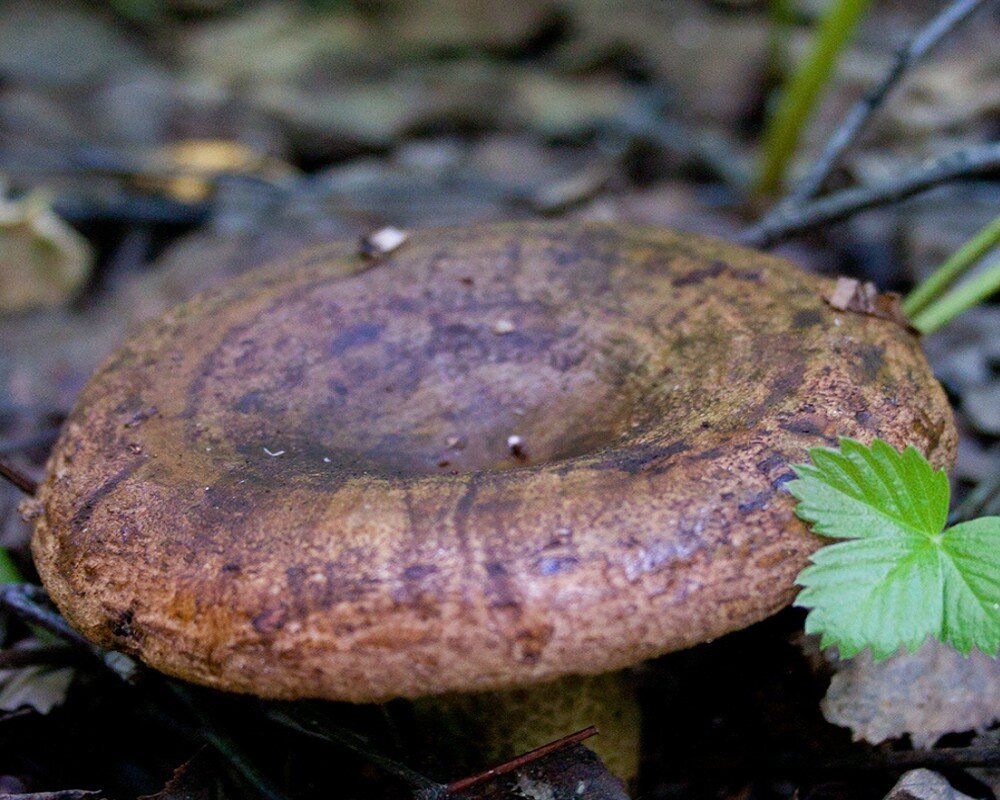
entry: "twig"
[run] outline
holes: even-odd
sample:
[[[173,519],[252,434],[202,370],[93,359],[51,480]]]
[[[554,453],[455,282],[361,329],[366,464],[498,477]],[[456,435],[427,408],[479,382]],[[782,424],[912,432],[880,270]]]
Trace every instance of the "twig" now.
[[[60,665],[73,663],[78,661],[78,652],[64,645],[42,645],[33,647],[11,648],[0,650],[0,669],[6,670],[38,665]]]
[[[960,767],[1000,767],[1000,749],[987,746],[974,747],[895,751],[860,748],[834,755],[818,755],[814,753],[796,752],[767,756],[740,756],[728,759],[710,755],[703,759],[686,759],[669,777],[673,780],[683,777],[688,780],[737,774],[745,777],[748,773],[763,776],[781,775],[785,776],[845,774],[860,774],[879,771],[901,771],[918,768],[941,769]]]
[[[883,79],[852,107],[844,119],[828,140],[821,154],[809,172],[793,189],[781,203],[795,205],[807,201],[819,194],[836,164],[846,149],[852,145],[890,93],[912,66],[925,56],[976,10],[989,0],[956,0],[951,3],[903,45],[897,52],[893,64]]]
[[[40,587],[29,584],[8,584],[0,588],[0,605],[13,611],[26,622],[51,633],[60,639],[74,645],[87,648],[91,646],[89,642],[66,623],[60,614],[41,605],[44,594]]]
[[[829,770],[848,769],[852,767],[863,769],[870,764],[875,767],[887,767],[901,770],[905,769],[924,768],[938,769],[952,767],[1000,767],[1000,751],[993,747],[944,748],[931,750],[887,751],[874,756],[866,764],[864,757],[848,755],[825,763],[822,767]]]
[[[846,218],[864,210],[897,202],[931,188],[954,181],[991,174],[1000,170],[1000,143],[991,143],[958,150],[888,180],[869,186],[847,189],[797,208],[782,207],[775,214],[750,228],[738,237],[738,241],[754,247],[767,248],[806,230]]]
[[[290,728],[310,737],[336,743],[364,758],[386,772],[415,788],[435,796],[446,788],[409,767],[375,751],[363,737],[342,728],[324,717],[297,707],[282,707],[270,706],[265,713],[268,718],[286,727]]]
[[[24,493],[33,496],[37,493],[38,487],[38,483],[29,476],[5,460],[0,459],[0,476],[8,481]]]
[[[449,783],[445,788],[445,794],[457,794],[477,785],[493,779],[501,775],[515,771],[556,751],[580,742],[597,734],[598,730],[593,725],[541,746],[481,773]]]
[[[136,683],[141,676],[141,669],[135,661],[124,654],[103,650],[90,642],[71,627],[59,613],[42,605],[46,598],[44,590],[32,584],[5,584],[0,589],[0,606],[8,608],[30,625],[43,630],[59,639],[88,652],[122,680],[130,684]]]

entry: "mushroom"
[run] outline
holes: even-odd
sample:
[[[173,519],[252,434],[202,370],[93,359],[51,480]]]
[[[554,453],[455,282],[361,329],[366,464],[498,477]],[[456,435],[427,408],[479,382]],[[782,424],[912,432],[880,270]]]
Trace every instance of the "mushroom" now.
[[[527,730],[510,708],[529,707],[548,725],[571,730],[572,707],[605,727],[604,744],[620,774],[634,772],[638,716],[617,673],[648,658],[707,641],[765,618],[791,602],[795,577],[820,542],[796,517],[784,486],[810,446],[836,443],[838,435],[916,445],[940,467],[952,462],[957,440],[948,404],[911,331],[894,321],[834,309],[823,300],[832,284],[783,260],[705,237],[648,228],[579,223],[515,223],[417,232],[400,248],[373,262],[344,242],[327,245],[238,279],[175,308],[114,353],[86,386],[50,458],[32,549],[44,584],[69,622],[98,644],[137,655],[157,670],[200,684],[270,698],[320,698],[361,703],[445,695],[434,707],[485,708],[487,725]],[[596,698],[618,701],[611,711],[597,712]],[[512,323],[502,336],[493,331],[498,318]]]

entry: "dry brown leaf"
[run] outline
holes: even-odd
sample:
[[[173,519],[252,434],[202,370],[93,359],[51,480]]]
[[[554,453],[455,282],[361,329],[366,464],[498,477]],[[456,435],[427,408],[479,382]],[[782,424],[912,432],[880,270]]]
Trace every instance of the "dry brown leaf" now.
[[[851,310],[861,313],[873,313],[876,307],[875,302],[877,295],[877,290],[874,284],[870,282],[863,283],[855,279],[840,277],[837,281],[834,289],[826,299],[833,308],[843,311]]]
[[[852,278],[840,277],[831,293],[824,298],[836,310],[865,314],[892,321],[909,328],[911,324],[901,309],[901,301],[899,295],[894,293],[879,293],[875,285],[869,281],[864,283]]]
[[[916,748],[929,748],[946,733],[974,730],[982,731],[1000,718],[1000,661],[976,651],[966,658],[949,646],[930,640],[914,654],[902,653],[876,665],[868,652],[839,664],[821,706],[825,718],[831,723],[850,728],[855,739],[876,744],[909,733]]]
[[[42,306],[59,305],[69,300],[89,276],[92,259],[90,247],[84,238],[55,214],[47,202],[36,194],[20,201],[0,200],[0,312],[14,312]]]
[[[904,774],[886,797],[885,800],[972,800],[972,798],[953,789],[946,779],[937,773],[924,769],[917,769]]]
[[[149,159],[151,174],[137,176],[137,185],[148,190],[160,191],[179,201],[192,203],[204,200],[212,194],[214,179],[227,174],[252,175],[260,179],[277,183],[288,182],[298,174],[295,168],[279,159],[256,150],[238,141],[213,139],[189,139],[162,146]]]
[[[74,677],[74,670],[69,667],[56,667],[37,665],[17,669],[0,671],[0,710],[11,712],[28,706],[41,714],[46,714],[65,701],[67,692]]]

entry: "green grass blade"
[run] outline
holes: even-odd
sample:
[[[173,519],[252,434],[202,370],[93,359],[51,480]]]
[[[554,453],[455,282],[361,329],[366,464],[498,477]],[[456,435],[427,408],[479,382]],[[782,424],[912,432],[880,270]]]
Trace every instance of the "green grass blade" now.
[[[990,251],[1000,243],[1000,215],[993,220],[953,254],[930,276],[918,285],[904,300],[903,310],[911,319],[921,312],[933,301],[939,298],[947,289]]]
[[[870,0],[833,0],[819,21],[810,51],[782,91],[776,110],[769,121],[763,137],[763,151],[754,191],[759,196],[773,196],[782,187],[789,162],[797,146],[802,130],[834,68],[838,57],[850,39],[858,23],[870,4]]]
[[[1000,289],[1000,260],[989,268],[954,289],[932,304],[911,320],[914,327],[922,333],[927,334],[937,330],[970,308],[985,300]]]

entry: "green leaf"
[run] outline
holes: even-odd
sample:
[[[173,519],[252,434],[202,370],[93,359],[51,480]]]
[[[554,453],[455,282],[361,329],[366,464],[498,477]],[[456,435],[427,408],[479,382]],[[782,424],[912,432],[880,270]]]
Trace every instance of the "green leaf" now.
[[[996,654],[1000,640],[1000,517],[986,517],[957,525],[947,530],[942,538],[944,578],[944,614],[941,638],[951,642],[964,654],[974,647],[988,654]]]
[[[845,540],[818,550],[796,581],[803,587],[795,604],[810,609],[805,630],[822,635],[822,646],[837,646],[845,659],[869,646],[876,660],[886,658],[903,646],[914,652],[928,636],[934,636],[966,654],[974,647],[992,655],[1000,648],[1000,517],[990,517],[957,525],[945,531],[950,495],[947,478],[910,445],[901,453],[879,439],[869,447],[844,437],[838,449],[815,448],[810,451],[811,464],[794,466],[797,477],[788,487],[798,502],[796,513],[822,535]]]

